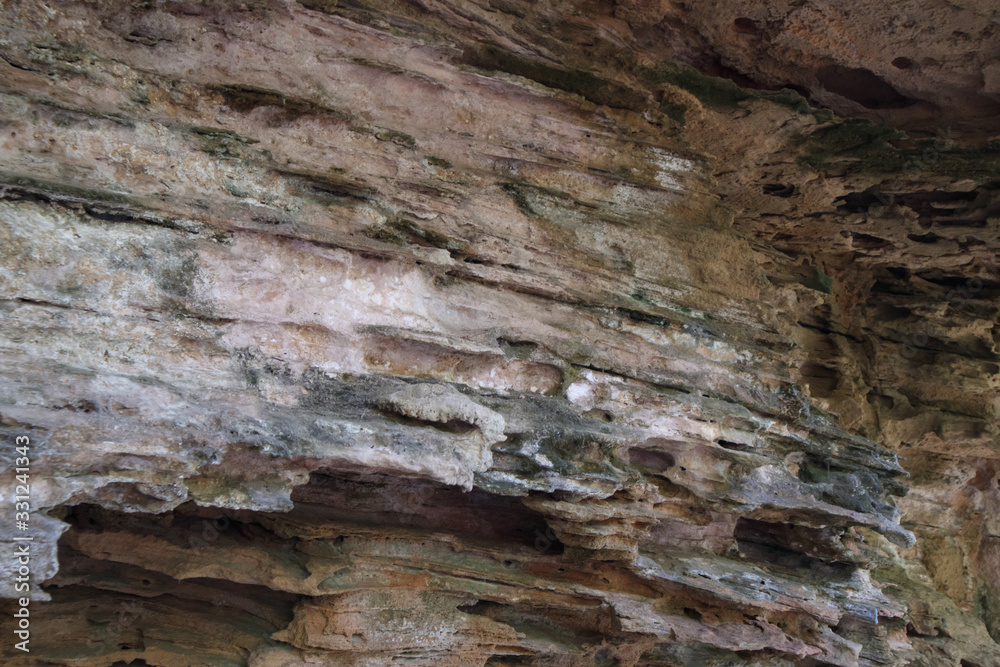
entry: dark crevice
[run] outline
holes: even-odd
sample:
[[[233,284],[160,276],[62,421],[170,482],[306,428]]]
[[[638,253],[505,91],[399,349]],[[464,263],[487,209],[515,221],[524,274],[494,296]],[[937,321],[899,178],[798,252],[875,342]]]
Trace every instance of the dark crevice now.
[[[869,70],[858,68],[850,68],[837,64],[822,67],[816,74],[817,79],[821,85],[829,91],[856,102],[869,109],[901,109],[915,104],[918,100],[907,97],[899,92],[890,84]]]

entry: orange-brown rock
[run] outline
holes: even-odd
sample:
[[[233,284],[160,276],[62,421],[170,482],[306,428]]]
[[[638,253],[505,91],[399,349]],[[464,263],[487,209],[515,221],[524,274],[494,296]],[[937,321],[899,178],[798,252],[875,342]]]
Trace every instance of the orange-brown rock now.
[[[160,667],[355,665],[543,666],[788,665],[1000,666],[1000,183],[1000,18],[990,2],[888,3],[452,0],[10,1],[0,3],[0,383],[3,664]],[[24,531],[16,525],[17,437],[30,439],[30,513]],[[31,653],[16,649],[14,609],[30,594]],[[32,535],[30,592],[18,591],[16,549]]]

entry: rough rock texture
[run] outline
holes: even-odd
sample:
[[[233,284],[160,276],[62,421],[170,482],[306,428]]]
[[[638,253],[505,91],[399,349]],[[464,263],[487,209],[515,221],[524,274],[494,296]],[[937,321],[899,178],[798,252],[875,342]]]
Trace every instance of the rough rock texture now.
[[[1000,29],[992,2],[579,2],[508,0],[301,0],[86,2],[0,1],[0,429],[4,434],[2,593],[13,597],[14,437],[32,438],[32,653],[13,651],[10,600],[1,621],[5,665],[549,665],[1000,665],[1000,378]]]

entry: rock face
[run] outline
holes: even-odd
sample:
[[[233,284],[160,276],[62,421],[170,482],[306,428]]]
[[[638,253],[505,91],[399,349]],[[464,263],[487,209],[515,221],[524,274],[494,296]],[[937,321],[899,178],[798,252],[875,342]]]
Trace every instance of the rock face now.
[[[459,665],[956,665],[1000,665],[1000,378],[1000,69],[1000,28],[993,3],[746,2],[451,0],[286,0],[89,2],[0,2],[0,430],[4,431],[2,594],[16,599],[15,437],[30,438],[31,653],[13,648],[15,599],[3,600],[4,665]]]

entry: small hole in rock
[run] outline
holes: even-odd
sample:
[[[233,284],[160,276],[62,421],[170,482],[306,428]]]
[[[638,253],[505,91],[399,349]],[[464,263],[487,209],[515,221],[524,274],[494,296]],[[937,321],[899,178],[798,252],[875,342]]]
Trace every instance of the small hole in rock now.
[[[755,35],[759,33],[759,29],[756,22],[749,18],[745,17],[740,17],[734,20],[734,27],[735,31],[744,34]]]
[[[741,443],[734,442],[721,439],[716,443],[720,446],[727,449],[737,451],[744,451],[748,449],[748,445]]]
[[[627,455],[630,464],[639,468],[648,470],[654,472],[660,472],[672,467],[676,464],[676,460],[672,453],[652,449],[634,448],[629,450]]]
[[[794,185],[782,184],[767,184],[763,186],[763,193],[772,196],[787,198],[795,194],[796,190]]]

